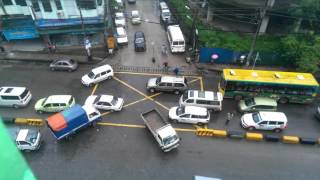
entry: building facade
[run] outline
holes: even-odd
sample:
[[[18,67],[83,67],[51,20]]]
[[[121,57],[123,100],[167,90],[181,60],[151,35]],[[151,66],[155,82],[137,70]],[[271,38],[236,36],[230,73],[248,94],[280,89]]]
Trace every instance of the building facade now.
[[[1,32],[5,40],[9,41],[14,40],[38,38],[41,38],[45,41],[62,44],[66,42],[73,44],[82,44],[84,35],[85,36],[93,38],[97,36],[103,35],[104,29],[104,19],[105,4],[104,0],[0,0]],[[101,37],[97,37],[96,39],[101,39]]]

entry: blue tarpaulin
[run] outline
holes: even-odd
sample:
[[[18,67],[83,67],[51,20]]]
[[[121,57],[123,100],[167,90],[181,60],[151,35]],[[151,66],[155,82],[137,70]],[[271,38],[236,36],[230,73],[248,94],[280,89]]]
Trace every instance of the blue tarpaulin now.
[[[227,64],[231,64],[236,63],[237,60],[241,54],[240,52],[236,52],[231,50],[220,48],[200,48],[200,58],[199,56],[200,63],[208,63]]]

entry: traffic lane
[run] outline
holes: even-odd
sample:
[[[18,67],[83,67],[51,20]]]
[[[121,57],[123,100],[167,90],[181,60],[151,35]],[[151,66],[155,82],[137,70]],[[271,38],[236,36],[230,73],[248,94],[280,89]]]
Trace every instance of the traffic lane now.
[[[12,117],[18,117],[31,118],[38,117],[45,118],[51,114],[39,114],[34,111],[34,106],[37,101],[41,98],[46,97],[50,95],[65,94],[70,94],[74,96],[77,103],[82,104],[84,103],[85,99],[91,92],[92,88],[85,87],[81,84],[81,80],[82,75],[88,72],[92,68],[89,66],[84,66],[80,67],[77,71],[71,73],[67,72],[53,72],[48,69],[46,64],[35,65],[34,63],[28,64],[23,63],[21,64],[15,64],[11,65],[6,68],[2,68],[0,72],[0,83],[4,86],[24,86],[28,88],[31,92],[33,96],[30,103],[26,107],[15,109],[16,108],[0,107],[0,113],[4,118],[5,116]]]
[[[314,118],[314,112],[315,106],[311,104],[310,105],[296,104],[278,104],[278,112],[283,112],[286,114],[288,121],[288,125],[287,129],[283,130],[282,132],[278,133],[271,131],[256,130],[252,131],[248,131],[241,127],[241,118],[242,114],[237,111],[238,102],[232,99],[223,99],[223,110],[220,112],[213,112],[210,123],[208,125],[209,128],[218,129],[234,130],[244,132],[257,132],[265,134],[286,135],[294,135],[302,137],[307,137],[316,138],[320,137],[320,122]],[[227,122],[227,112],[233,112],[234,116],[228,124]]]
[[[124,128],[105,126],[98,126],[95,128],[89,128],[80,132],[70,141],[63,141],[56,143],[52,138],[48,137],[46,145],[36,153],[23,153],[34,172],[39,179],[62,179],[65,177],[72,179],[78,179],[84,177],[88,179],[129,179],[190,179],[195,175],[200,175],[214,177],[218,177],[226,180],[233,179],[318,179],[318,163],[320,159],[317,148],[299,145],[272,144],[264,142],[259,143],[244,141],[234,141],[216,138],[195,138],[194,133],[184,132],[179,132],[179,135],[182,139],[181,144],[178,149],[168,153],[163,153],[148,130],[143,128]]]

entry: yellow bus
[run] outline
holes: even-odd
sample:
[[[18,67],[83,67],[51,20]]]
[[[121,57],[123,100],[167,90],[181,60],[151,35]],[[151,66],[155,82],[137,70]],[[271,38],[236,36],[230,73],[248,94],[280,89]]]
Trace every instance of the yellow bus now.
[[[231,69],[224,69],[222,75],[221,79],[218,85],[219,91],[223,94],[225,98],[233,98],[236,100],[257,96],[274,98],[280,103],[310,103],[314,100],[317,95],[319,85],[313,75],[309,73],[288,72],[257,70]]]

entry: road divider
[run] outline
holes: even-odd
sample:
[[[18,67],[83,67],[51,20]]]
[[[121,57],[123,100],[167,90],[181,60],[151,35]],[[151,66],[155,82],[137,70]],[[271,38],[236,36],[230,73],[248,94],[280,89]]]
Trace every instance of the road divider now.
[[[231,139],[244,139],[252,141],[262,141],[264,140],[270,142],[280,142],[280,141],[287,144],[298,144],[298,143],[302,144],[313,145],[320,144],[320,138],[312,138],[306,137],[290,136],[286,135],[280,136],[282,135],[256,133],[230,130],[220,130],[205,128],[201,128],[197,126],[196,127],[195,133],[197,136],[218,137],[227,137]]]
[[[263,134],[259,133],[248,133],[247,131],[246,135],[246,139],[249,140],[258,141],[262,141],[263,139]]]
[[[44,125],[44,121],[42,119],[34,118],[17,118],[9,117],[5,117],[1,119],[4,121],[2,122],[7,123],[22,124],[34,126],[42,126]]]
[[[298,144],[300,141],[299,137],[297,136],[282,136],[282,142],[290,144]]]

